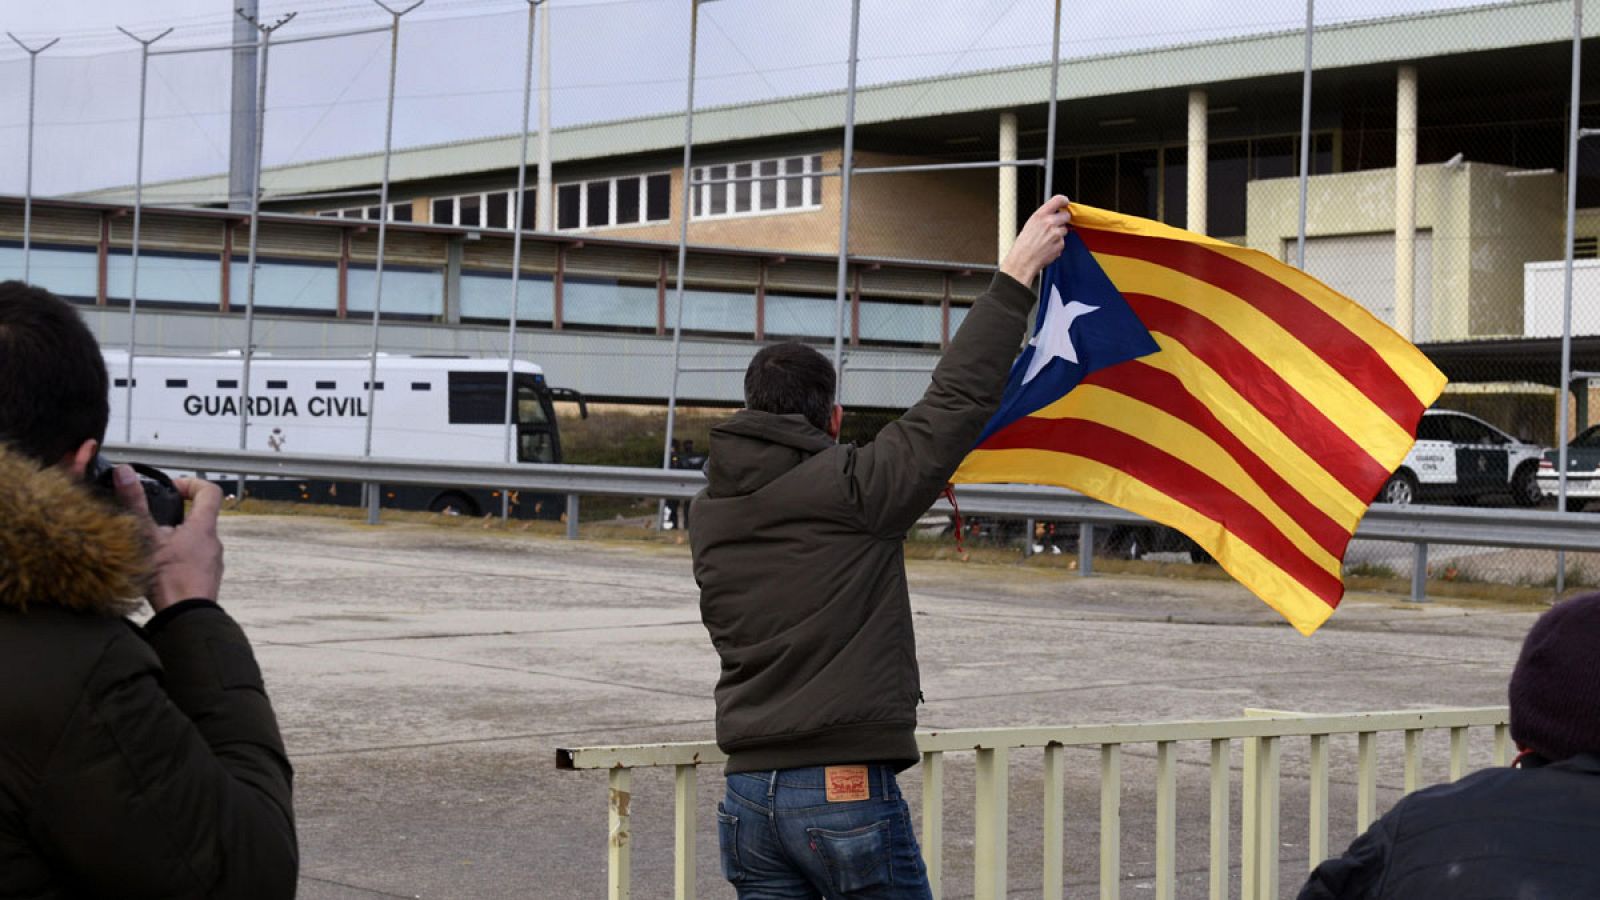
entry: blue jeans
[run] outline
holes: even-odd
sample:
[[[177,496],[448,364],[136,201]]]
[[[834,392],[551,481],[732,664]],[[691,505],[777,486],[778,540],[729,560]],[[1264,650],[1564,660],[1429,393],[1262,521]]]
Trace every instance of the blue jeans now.
[[[931,897],[926,870],[892,766],[868,765],[865,783],[848,794],[866,799],[829,801],[824,767],[817,767],[727,775],[726,794],[717,811],[723,875],[734,885],[739,900],[788,900],[792,898],[880,898],[884,900],[927,900]]]

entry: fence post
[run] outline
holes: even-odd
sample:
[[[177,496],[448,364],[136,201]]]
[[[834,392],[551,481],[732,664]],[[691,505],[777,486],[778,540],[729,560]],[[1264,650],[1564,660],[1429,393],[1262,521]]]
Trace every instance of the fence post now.
[[[1421,750],[1420,743],[1423,733],[1423,729],[1406,729],[1404,736],[1404,759],[1403,790],[1406,795],[1416,791],[1420,785]]]
[[[1309,868],[1313,869],[1328,857],[1329,799],[1329,749],[1330,737],[1324,734],[1310,736],[1310,771],[1308,850]]]
[[[1261,738],[1261,748],[1257,771],[1261,778],[1261,785],[1258,794],[1261,806],[1259,817],[1259,829],[1260,845],[1258,858],[1260,863],[1259,897],[1263,900],[1277,900],[1279,888],[1279,861],[1280,823],[1279,775],[1281,752],[1280,739],[1276,737]]]
[[[1227,900],[1229,895],[1231,863],[1230,846],[1230,798],[1231,740],[1214,738],[1211,742],[1210,835],[1209,900]]]
[[[567,494],[566,499],[566,539],[573,540],[579,539],[579,523],[580,507],[579,494]]]
[[[1003,900],[1007,895],[1008,761],[1008,750],[1004,747],[976,749],[976,780],[974,873],[975,881],[974,900]]]
[[[1415,602],[1427,602],[1426,591],[1428,549],[1426,543],[1419,542],[1414,545],[1414,553],[1410,601]]]
[[[1094,527],[1091,522],[1081,522],[1079,526],[1079,545],[1078,549],[1079,561],[1079,566],[1078,570],[1081,577],[1087,577],[1092,575],[1093,561]]]
[[[922,850],[933,900],[942,899],[943,795],[943,758],[940,752],[923,753],[922,824]]]
[[[631,769],[618,767],[609,771],[608,836],[608,900],[627,900],[631,895],[631,835],[630,816],[631,794]]]
[[[1452,782],[1459,780],[1466,774],[1468,763],[1468,728],[1463,726],[1450,728],[1450,753],[1449,776]]]
[[[1376,817],[1377,796],[1376,789],[1377,749],[1375,732],[1359,732],[1358,737],[1358,771],[1357,834],[1365,832]]]
[[[1260,892],[1259,878],[1260,822],[1260,778],[1261,738],[1248,738],[1243,740],[1243,757],[1241,811],[1241,900],[1259,900]]]
[[[697,766],[692,764],[675,766],[675,900],[692,900],[695,896],[696,870],[696,828]]]
[[[1100,863],[1100,900],[1116,900],[1120,897],[1121,859],[1120,848],[1121,744],[1107,744],[1102,746],[1101,768]]]
[[[1176,900],[1176,828],[1177,806],[1177,771],[1176,742],[1162,741],[1157,743],[1156,800],[1156,862],[1155,885],[1157,900]]]
[[[1025,526],[1023,546],[1023,558],[1028,559],[1033,555],[1033,551],[1036,523],[1034,518],[1027,518],[1025,521]]]
[[[1063,848],[1064,824],[1065,747],[1052,743],[1044,748],[1043,861],[1043,900],[1063,900],[1065,875]]]

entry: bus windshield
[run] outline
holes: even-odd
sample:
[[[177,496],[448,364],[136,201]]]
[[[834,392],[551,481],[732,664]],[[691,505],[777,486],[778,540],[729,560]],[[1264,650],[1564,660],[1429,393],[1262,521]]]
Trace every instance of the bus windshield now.
[[[560,452],[549,392],[542,382],[526,375],[518,375],[516,382],[516,398],[515,409],[518,437],[517,457],[519,462],[536,463],[559,463]]]
[[[519,425],[546,425],[550,423],[548,404],[548,393],[526,376],[518,376],[516,387],[516,419]]]

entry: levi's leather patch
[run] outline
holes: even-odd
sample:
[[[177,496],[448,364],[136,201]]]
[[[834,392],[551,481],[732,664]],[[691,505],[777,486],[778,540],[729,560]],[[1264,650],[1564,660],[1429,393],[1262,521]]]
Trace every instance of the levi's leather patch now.
[[[846,802],[870,800],[870,790],[868,782],[868,766],[830,766],[825,768],[826,796],[827,802]]]

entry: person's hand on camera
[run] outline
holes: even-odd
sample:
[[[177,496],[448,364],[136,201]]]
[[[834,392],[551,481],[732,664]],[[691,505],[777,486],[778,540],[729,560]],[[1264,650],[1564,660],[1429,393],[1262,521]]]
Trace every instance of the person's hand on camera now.
[[[1067,207],[1069,201],[1065,196],[1057,195],[1050,198],[1030,216],[1000,266],[1000,270],[1024,285],[1031,285],[1042,269],[1058,258],[1064,247],[1064,239],[1071,217]]]
[[[223,571],[223,548],[217,533],[217,522],[223,495],[219,488],[203,480],[187,478],[174,479],[174,484],[190,506],[184,522],[177,527],[159,526],[151,519],[144,491],[134,470],[125,464],[115,467],[114,481],[118,498],[142,523],[152,548],[152,571],[147,597],[155,612],[188,599],[201,598],[215,601],[218,597]]]

